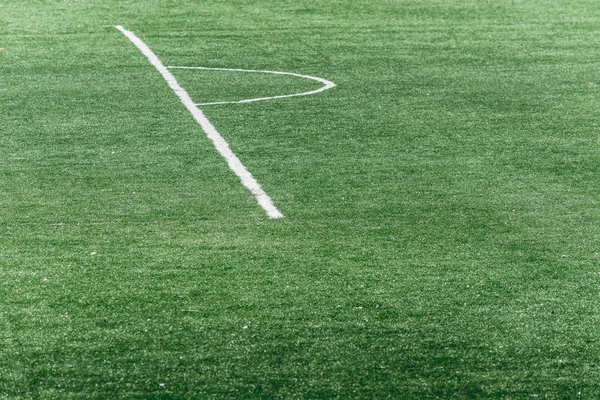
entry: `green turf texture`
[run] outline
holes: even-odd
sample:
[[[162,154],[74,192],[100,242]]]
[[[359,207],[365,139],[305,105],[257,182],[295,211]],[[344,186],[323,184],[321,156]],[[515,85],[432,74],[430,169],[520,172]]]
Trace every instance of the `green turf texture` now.
[[[594,0],[419,0],[155,0],[0,0],[0,399],[55,398],[600,398],[600,101],[600,9]],[[287,218],[269,221],[153,66],[113,25],[121,25],[139,35],[166,65],[264,69],[320,76],[339,85],[318,95],[247,104],[204,107],[205,113]],[[198,103],[313,90],[317,83],[293,78],[172,70]]]

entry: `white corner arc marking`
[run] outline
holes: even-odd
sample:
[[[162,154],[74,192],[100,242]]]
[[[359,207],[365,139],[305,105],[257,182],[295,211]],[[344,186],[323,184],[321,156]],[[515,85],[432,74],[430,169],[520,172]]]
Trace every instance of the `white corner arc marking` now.
[[[114,27],[120,31],[147,57],[149,61],[161,74],[169,86],[179,98],[183,104],[190,112],[196,121],[201,127],[208,137],[213,143],[218,152],[225,158],[229,167],[239,178],[241,182],[253,195],[259,204],[265,211],[268,217],[273,219],[284,218],[283,214],[276,207],[271,199],[256,180],[240,161],[230,148],[228,144],[208,119],[193,101],[189,95],[179,84],[175,78],[147,45],[132,32],[119,25]]]
[[[332,88],[336,86],[335,83],[323,78],[308,75],[304,75],[295,73],[278,71],[262,70],[239,69],[229,68],[194,67],[184,66],[167,66],[168,69],[192,69],[214,71],[226,71],[252,73],[261,73],[279,75],[287,75],[312,80],[317,81],[323,84],[323,86],[317,89],[305,92],[283,95],[255,98],[233,101],[225,101],[201,103],[196,103],[196,105],[212,105],[233,104],[250,103],[260,101],[294,97],[305,96],[319,93]]]

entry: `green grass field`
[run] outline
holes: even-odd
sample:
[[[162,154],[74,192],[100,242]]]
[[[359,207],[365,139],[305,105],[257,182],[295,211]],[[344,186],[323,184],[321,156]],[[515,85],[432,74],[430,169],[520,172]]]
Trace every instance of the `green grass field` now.
[[[0,398],[423,398],[600,399],[600,7],[596,0],[578,0],[0,0]],[[286,217],[269,220],[155,68],[114,25],[132,30],[168,65],[277,70],[322,77],[338,86],[317,95],[201,108]],[[217,71],[171,70],[197,103],[286,94],[315,89],[319,83],[287,77]]]

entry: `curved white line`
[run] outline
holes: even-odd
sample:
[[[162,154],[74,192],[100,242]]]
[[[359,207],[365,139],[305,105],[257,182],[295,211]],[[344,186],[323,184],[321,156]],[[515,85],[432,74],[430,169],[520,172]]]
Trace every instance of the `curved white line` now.
[[[191,67],[180,66],[168,66],[165,68],[190,69],[221,71],[245,72],[254,73],[266,73],[278,75],[288,75],[313,80],[317,81],[325,85],[315,90],[305,92],[286,95],[282,95],[267,97],[254,98],[235,101],[209,102],[210,103],[196,103],[196,105],[210,105],[233,104],[248,103],[266,100],[303,96],[319,93],[332,88],[336,86],[336,84],[326,79],[318,77],[287,72],[263,70],[234,69],[230,68]]]

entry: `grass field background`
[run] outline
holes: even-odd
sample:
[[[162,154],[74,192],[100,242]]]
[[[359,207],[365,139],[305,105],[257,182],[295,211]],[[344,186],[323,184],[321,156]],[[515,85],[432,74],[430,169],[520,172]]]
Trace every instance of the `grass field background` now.
[[[600,398],[600,182],[599,133],[600,9],[595,1],[357,0],[334,1],[234,0],[226,1],[0,0],[0,398],[387,398]],[[269,221],[156,70],[113,25],[121,25],[137,34],[168,65],[278,70],[324,77],[338,86],[318,95],[239,105],[207,106],[202,109],[287,218]],[[237,73],[171,70],[198,103],[314,90],[316,83],[287,77],[251,76]]]

